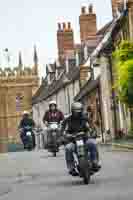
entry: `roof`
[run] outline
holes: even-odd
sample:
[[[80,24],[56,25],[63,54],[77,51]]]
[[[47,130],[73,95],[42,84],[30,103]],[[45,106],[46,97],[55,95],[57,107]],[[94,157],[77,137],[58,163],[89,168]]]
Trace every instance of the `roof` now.
[[[97,35],[105,35],[105,34],[112,23],[112,21],[108,22],[106,25],[105,23],[105,27],[104,25],[99,31],[98,29]]]
[[[65,70],[62,74],[59,80],[55,80],[47,87],[44,86],[46,85],[41,85],[38,92],[36,94],[33,98],[32,100],[32,104],[36,104],[41,101],[45,100],[51,96],[55,94],[62,88],[74,81],[77,80],[79,80],[80,72],[79,67],[73,67],[72,70],[68,71],[70,72],[66,74],[65,72]]]
[[[74,99],[75,101],[79,101],[84,97],[88,95],[90,93],[95,89],[98,88],[98,87],[100,83],[100,78],[99,77],[95,80],[90,80],[82,87],[80,91],[76,96]]]
[[[88,66],[90,63],[90,59],[91,61],[95,60],[95,59],[100,53],[106,49],[112,40],[114,34],[117,34],[121,26],[120,25],[123,20],[127,14],[127,10],[124,10],[122,14],[121,12],[121,15],[116,18],[113,19],[108,28],[103,38],[92,53],[88,58],[86,62],[85,61],[84,66]],[[108,50],[112,51],[111,47],[110,46]]]

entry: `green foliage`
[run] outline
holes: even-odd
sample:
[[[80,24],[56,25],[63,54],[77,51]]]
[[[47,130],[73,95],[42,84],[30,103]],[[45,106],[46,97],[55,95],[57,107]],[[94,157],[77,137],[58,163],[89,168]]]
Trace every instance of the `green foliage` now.
[[[119,96],[120,100],[126,104],[130,107],[132,107],[133,105],[133,42],[125,41],[123,41],[120,45],[118,49],[115,51],[113,55],[116,60],[116,68],[118,76],[118,80],[117,80],[116,84],[115,84],[119,92]]]

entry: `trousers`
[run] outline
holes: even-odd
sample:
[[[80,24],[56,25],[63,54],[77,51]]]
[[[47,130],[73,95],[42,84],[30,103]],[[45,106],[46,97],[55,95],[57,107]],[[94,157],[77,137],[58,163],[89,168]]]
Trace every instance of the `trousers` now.
[[[70,170],[74,168],[74,152],[76,151],[75,149],[75,145],[74,143],[70,143],[66,145],[65,150],[65,158],[67,166],[68,169]],[[87,142],[87,146],[88,154],[90,151],[90,158],[92,162],[93,162],[98,160],[98,151],[96,141],[95,139],[88,139]]]

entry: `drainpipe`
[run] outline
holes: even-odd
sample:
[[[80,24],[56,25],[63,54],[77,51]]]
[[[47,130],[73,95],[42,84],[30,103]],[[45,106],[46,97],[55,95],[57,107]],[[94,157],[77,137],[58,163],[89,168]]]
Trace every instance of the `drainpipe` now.
[[[99,105],[100,109],[99,112],[100,116],[101,126],[102,140],[103,144],[104,142],[104,135],[103,122],[101,110],[101,104],[102,106],[101,97],[101,91],[99,86],[98,88],[98,93],[99,103],[100,107]]]
[[[116,111],[117,105],[116,107],[115,93],[113,86],[112,88],[112,97],[113,107],[114,121],[114,125],[115,137],[116,139],[117,125],[117,116]],[[109,62],[110,75],[111,79],[111,86],[115,85],[114,84],[114,79],[112,69],[112,62],[111,55],[108,56]]]
[[[69,109],[69,114],[71,111],[70,98],[69,91],[69,87],[68,89],[69,85],[67,88],[68,103]]]

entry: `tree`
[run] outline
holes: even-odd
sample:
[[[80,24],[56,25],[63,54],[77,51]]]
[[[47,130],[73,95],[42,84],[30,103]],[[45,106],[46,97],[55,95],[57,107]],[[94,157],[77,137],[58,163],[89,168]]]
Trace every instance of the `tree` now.
[[[116,86],[119,94],[119,97],[120,101],[127,105],[128,108],[130,108],[131,114],[131,119],[133,123],[133,42],[125,41],[123,41],[119,46],[119,48],[114,52],[114,56],[116,60],[116,67],[118,78],[116,82]]]

